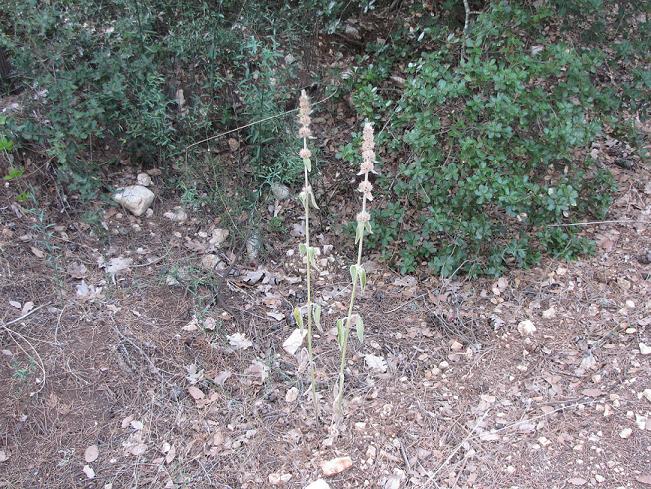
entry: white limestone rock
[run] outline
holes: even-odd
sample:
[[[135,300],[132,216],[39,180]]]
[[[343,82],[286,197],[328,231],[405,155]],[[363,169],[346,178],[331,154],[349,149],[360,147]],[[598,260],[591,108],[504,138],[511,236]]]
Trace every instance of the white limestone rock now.
[[[140,216],[144,214],[151,205],[155,196],[153,192],[147,188],[141,185],[134,185],[118,189],[117,191],[113,196],[113,200],[115,201],[131,212],[134,216]]]

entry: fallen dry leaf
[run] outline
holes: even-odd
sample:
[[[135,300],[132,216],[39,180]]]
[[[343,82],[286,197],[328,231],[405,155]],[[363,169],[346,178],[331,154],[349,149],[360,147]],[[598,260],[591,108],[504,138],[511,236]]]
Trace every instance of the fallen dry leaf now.
[[[172,445],[166,454],[165,459],[166,464],[170,464],[174,459],[176,456],[176,449],[174,445]]]
[[[243,350],[248,348],[253,345],[252,341],[246,338],[245,334],[238,332],[227,336],[230,345],[236,350]]]
[[[647,355],[651,354],[651,346],[649,346],[642,342],[640,342],[639,345],[639,349],[641,354],[643,355]]]
[[[263,276],[265,275],[265,271],[263,270],[258,270],[254,271],[251,271],[244,275],[243,277],[243,281],[249,285],[253,285],[262,280]]]
[[[288,389],[286,393],[285,399],[287,403],[293,403],[298,398],[299,392],[297,388],[295,387],[291,387],[293,388]]]
[[[500,277],[493,285],[491,290],[495,296],[501,296],[501,292],[505,290],[508,286],[508,279],[505,277]]]
[[[624,429],[620,431],[619,436],[623,439],[627,439],[631,436],[632,432],[632,429],[630,428],[624,428]]]
[[[384,358],[374,355],[370,354],[366,354],[364,358],[365,358],[365,362],[368,367],[372,370],[380,372],[387,372],[387,364]]]
[[[82,469],[87,478],[92,479],[95,477],[95,473],[93,469],[88,465],[84,465],[83,469]]]
[[[37,257],[42,259],[43,258],[45,257],[45,253],[39,249],[33,246],[31,247],[30,248],[31,252]]]
[[[643,391],[642,396],[646,398],[650,403],[651,401],[651,388],[648,388]]]
[[[130,267],[133,262],[131,258],[118,257],[116,258],[111,258],[108,262],[104,264],[105,271],[110,275],[114,276],[122,272],[129,271]]]
[[[450,347],[451,350],[457,352],[463,349],[463,344],[455,339],[456,340],[452,340]]]
[[[344,471],[352,466],[352,460],[348,455],[343,457],[338,457],[321,463],[321,470],[325,476],[331,476],[340,473]]]
[[[485,441],[497,441],[500,439],[500,435],[498,433],[490,432],[484,432],[479,435],[480,440]]]
[[[524,320],[517,324],[517,329],[521,336],[527,336],[531,335],[536,331],[536,327],[535,326],[531,320]]]
[[[292,475],[290,474],[283,474],[271,473],[273,474],[269,474],[268,479],[270,484],[273,485],[279,485],[287,482],[291,479]]]
[[[272,318],[278,321],[285,319],[285,314],[278,312],[267,312],[267,316]]]
[[[194,386],[189,386],[187,390],[190,395],[195,401],[203,399],[205,396],[204,392],[199,389],[198,387]]]
[[[581,391],[582,394],[588,397],[596,398],[601,396],[605,393],[603,391],[599,389],[592,388],[590,389],[585,389]]]
[[[217,228],[212,231],[212,236],[209,242],[212,245],[219,248],[228,237],[229,235],[229,230],[225,229]]]
[[[208,331],[213,331],[216,329],[217,323],[215,319],[211,317],[209,317],[204,320],[203,325],[204,329]]]
[[[92,445],[87,447],[84,453],[84,459],[87,463],[91,463],[98,459],[99,453],[97,445]]]
[[[581,486],[585,485],[588,481],[584,479],[579,477],[575,477],[568,480],[568,483],[573,485],[576,486]]]
[[[73,278],[78,279],[82,279],[86,277],[88,271],[86,266],[81,263],[76,262],[70,264],[66,269],[67,273]]]
[[[0,450],[0,463],[7,461],[9,458],[9,457],[8,453],[4,450]]]
[[[259,360],[255,360],[244,372],[244,373],[249,379],[252,384],[262,385],[268,376],[268,369],[266,365]]]
[[[232,376],[232,372],[228,371],[222,371],[215,376],[214,381],[217,384],[223,387],[228,379]]]
[[[651,474],[642,474],[644,475],[639,475],[636,477],[636,481],[642,484],[651,486]]]
[[[140,443],[129,447],[128,451],[133,455],[138,456],[143,455],[147,450],[147,445],[143,443]]]
[[[295,329],[288,338],[284,341],[283,345],[283,349],[290,355],[294,355],[299,348],[300,348],[307,333],[306,330]]]
[[[330,487],[328,483],[322,479],[318,479],[307,486],[303,489],[330,489]]]
[[[24,303],[21,311],[21,315],[25,315],[31,311],[34,307],[34,303],[31,301],[27,301],[29,302]]]
[[[76,294],[78,298],[85,299],[94,299],[99,297],[102,291],[102,287],[97,287],[93,285],[89,285],[82,279],[80,283],[76,287]]]
[[[198,324],[197,317],[193,316],[190,322],[186,324],[186,325],[182,327],[182,330],[192,332],[190,331],[194,331],[198,330]]]

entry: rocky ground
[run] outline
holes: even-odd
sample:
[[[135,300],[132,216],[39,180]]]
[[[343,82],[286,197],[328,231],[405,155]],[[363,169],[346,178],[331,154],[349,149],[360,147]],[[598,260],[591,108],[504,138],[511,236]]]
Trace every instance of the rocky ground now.
[[[571,264],[548,259],[532,270],[514,271],[498,280],[478,280],[400,277],[368,255],[369,287],[358,303],[367,327],[363,345],[353,339],[348,362],[344,426],[332,431],[332,387],[336,378],[338,349],[332,327],[347,303],[349,258],[326,228],[316,239],[320,249],[316,299],[323,305],[323,330],[315,340],[321,418],[316,420],[309,391],[305,350],[284,343],[295,328],[290,311],[305,300],[302,264],[296,253],[302,226],[291,224],[282,239],[264,243],[250,234],[247,249],[233,246],[233,229],[203,214],[180,208],[176,199],[149,201],[139,217],[119,207],[97,202],[94,223],[43,205],[37,210],[16,203],[9,183],[0,197],[0,313],[2,320],[0,367],[0,487],[123,487],[252,488],[256,487],[335,488],[561,488],[572,487],[641,488],[651,486],[651,190],[647,168],[630,171],[616,168],[620,191],[608,223],[582,225],[585,234],[597,240],[597,255]],[[147,176],[124,172],[122,183],[149,186],[156,195],[161,176],[153,170]],[[294,201],[271,198],[265,211],[273,214],[297,207]]]

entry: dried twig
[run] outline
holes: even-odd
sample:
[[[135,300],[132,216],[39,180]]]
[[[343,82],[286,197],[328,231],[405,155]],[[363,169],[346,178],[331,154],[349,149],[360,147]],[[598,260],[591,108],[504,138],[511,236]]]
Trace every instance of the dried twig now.
[[[15,319],[3,324],[2,325],[3,328],[8,329],[7,327],[20,321],[21,321],[31,315],[37,311],[50,304],[49,302],[47,303],[42,305],[34,308],[29,311],[23,315]]]
[[[462,447],[466,442],[475,437],[474,432],[481,424],[487,416],[491,409],[488,409],[476,423],[470,432],[457,446],[449,455],[430,476],[426,484],[428,484],[433,481],[436,476],[450,461]]]
[[[632,224],[636,223],[647,224],[651,224],[651,221],[641,220],[628,220],[625,219],[621,220],[615,220],[593,221],[583,222],[560,224],[550,224],[545,227],[558,227],[581,226],[599,225],[610,224]]]
[[[8,333],[10,337],[23,352],[28,357],[31,359],[35,358],[42,373],[42,379],[40,383],[40,387],[37,391],[29,393],[31,397],[42,391],[45,386],[46,378],[47,374],[45,368],[44,363],[38,351],[29,340],[25,336],[9,327],[9,326],[18,322],[28,317],[37,311],[50,304],[51,303],[46,303],[31,310],[19,317],[2,325],[2,328]],[[14,338],[13,334],[29,345],[35,356],[33,356],[23,347],[21,343]]]
[[[427,295],[428,294],[424,293],[405,302],[387,311],[383,311],[383,314],[389,314],[395,312],[400,309],[414,302],[427,296]]]
[[[184,150],[187,161],[187,156],[188,150],[194,147],[230,134],[267,121],[282,117],[295,112],[299,110],[296,108],[258,120],[249,123],[239,127],[220,133],[188,145]],[[312,105],[317,105],[323,103],[333,97],[337,93],[336,89],[332,94],[318,101]]]
[[[550,416],[558,412],[581,405],[592,404],[598,401],[600,399],[592,399],[582,398],[584,399],[573,404],[562,406],[547,413],[532,417],[523,419],[510,424],[498,429],[489,431],[491,434],[505,431],[525,423],[530,422]],[[469,433],[457,446],[444,461],[430,476],[426,484],[433,483],[436,476],[450,461],[462,447],[468,441],[479,438],[481,434],[475,434],[476,429],[479,427],[490,411],[490,408],[482,416]]]

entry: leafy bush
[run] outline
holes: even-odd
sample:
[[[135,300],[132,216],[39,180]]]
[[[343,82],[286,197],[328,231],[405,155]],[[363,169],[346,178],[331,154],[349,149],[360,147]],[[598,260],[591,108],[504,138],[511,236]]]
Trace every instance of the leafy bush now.
[[[548,228],[587,215],[603,217],[610,203],[609,192],[614,188],[611,174],[584,154],[600,131],[599,109],[607,109],[613,101],[596,88],[592,80],[604,57],[596,50],[579,50],[563,42],[549,43],[542,31],[555,12],[544,8],[531,12],[499,2],[477,17],[466,40],[451,35],[434,39],[439,48],[422,54],[408,66],[408,77],[399,99],[384,99],[382,90],[366,83],[359,86],[352,97],[361,115],[389,121],[382,137],[400,159],[395,165],[386,164],[379,183],[395,201],[374,213],[376,225],[369,242],[391,258],[400,249],[398,259],[402,272],[411,272],[424,262],[437,274],[450,275],[460,271],[472,274],[500,275],[508,265],[529,266],[539,261],[542,252],[569,258],[591,250],[590,244],[575,235],[575,228]],[[464,43],[465,57],[460,61],[460,43]]]
[[[286,63],[277,42],[280,38],[290,47],[300,25],[301,15],[291,15],[291,5],[283,3],[249,2],[246,9],[238,1],[208,2],[174,2],[170,0],[145,0],[106,2],[83,0],[44,3],[33,0],[17,0],[5,6],[0,14],[0,46],[12,55],[17,89],[27,92],[25,117],[13,121],[12,133],[19,144],[44,147],[57,164],[59,176],[69,189],[91,197],[101,182],[96,176],[102,150],[107,147],[113,155],[117,149],[133,160],[147,164],[160,163],[178,156],[187,144],[258,119],[283,112],[293,78],[293,67]],[[287,130],[285,119],[279,119],[253,127],[243,134],[252,146],[251,164],[255,175],[266,181],[292,181],[301,174],[300,160],[294,156],[292,167],[285,166]]]

